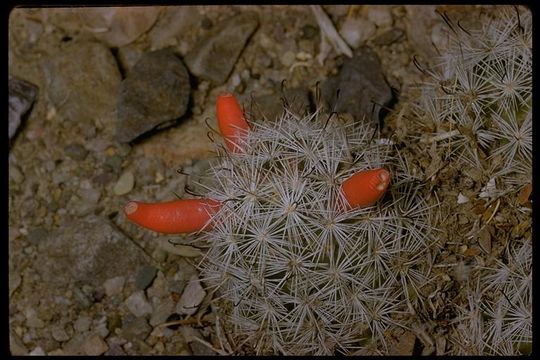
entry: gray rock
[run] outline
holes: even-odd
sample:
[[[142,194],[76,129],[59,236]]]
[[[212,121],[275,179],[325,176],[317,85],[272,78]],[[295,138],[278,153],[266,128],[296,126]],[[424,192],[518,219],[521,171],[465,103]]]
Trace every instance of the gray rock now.
[[[8,133],[10,141],[15,134],[21,123],[23,115],[29,111],[37,96],[38,92],[38,87],[31,83],[18,78],[9,76],[9,102],[8,100],[9,107],[8,122],[9,124]]]
[[[38,346],[32,350],[28,355],[35,356],[42,356],[46,355],[43,349],[39,346]]]
[[[127,340],[132,341],[130,342],[144,341],[149,334],[152,330],[152,326],[148,325],[147,320],[143,317],[137,317],[132,321],[125,324],[122,329],[121,335]]]
[[[330,78],[321,87],[322,95],[330,109],[334,109],[338,112],[346,112],[352,114],[357,121],[362,121],[364,116],[369,120],[378,123],[381,107],[390,103],[392,99],[392,92],[381,71],[380,62],[376,53],[368,47],[360,47],[355,50],[353,58],[346,59],[338,75]],[[339,99],[336,100],[336,93],[339,88]]]
[[[97,334],[93,334],[86,338],[82,346],[83,350],[86,355],[95,356],[100,355],[104,353],[108,350],[108,346],[106,342]]]
[[[189,282],[185,288],[179,301],[177,304],[176,311],[179,314],[183,314],[192,315],[196,313],[200,304],[204,298],[206,294],[205,290],[203,289],[197,276],[195,275],[191,277]]]
[[[74,329],[79,332],[81,333],[86,331],[89,330],[92,320],[90,317],[86,316],[80,316],[74,323]]]
[[[43,242],[47,240],[48,235],[48,231],[44,228],[40,226],[34,228],[28,233],[27,238],[29,242],[35,245],[38,245]]]
[[[62,349],[64,351],[65,355],[82,355],[84,354],[82,346],[85,341],[88,334],[86,333],[77,333],[76,335],[72,337],[69,341],[65,343]]]
[[[195,268],[184,259],[178,259],[178,270],[171,281],[170,279],[168,285],[170,292],[175,292],[181,295],[183,291],[188,282],[193,276],[197,277],[198,274]]]
[[[10,269],[9,272],[9,296],[11,297],[12,295],[17,289],[20,285],[22,281],[22,278],[19,273],[14,270]]]
[[[12,331],[10,331],[9,342],[10,350],[12,355],[16,356],[27,355],[28,351],[23,342],[17,334]]]
[[[149,322],[151,326],[155,327],[156,326],[165,322],[170,315],[174,313],[175,309],[175,304],[173,300],[169,297],[159,302],[155,310],[152,314]]]
[[[76,204],[75,210],[78,215],[82,217],[87,215],[94,211],[97,206],[99,200],[101,196],[101,192],[97,189],[91,188],[82,188],[77,190],[77,194],[80,199]]]
[[[152,312],[152,306],[148,301],[143,291],[136,291],[129,297],[125,300],[126,305],[131,313],[137,317],[141,317]]]
[[[84,291],[81,287],[77,286],[73,289],[73,297],[75,301],[76,304],[80,307],[84,309],[88,308],[93,304],[93,300],[90,293]]]
[[[98,334],[101,338],[106,338],[109,334],[110,332],[107,327],[106,317],[105,316],[105,321],[97,324],[96,325],[94,329],[94,333]]]
[[[376,45],[389,45],[399,40],[405,35],[405,31],[403,29],[399,28],[391,28],[391,29],[387,31],[376,37],[372,42]]]
[[[108,119],[114,112],[121,76],[114,57],[108,48],[97,42],[82,42],[72,41],[63,44],[59,51],[43,62],[43,69],[48,96],[63,121],[75,121],[85,124],[93,124],[95,118]]]
[[[121,168],[122,163],[124,159],[121,156],[117,155],[113,155],[111,156],[107,156],[107,158],[105,160],[104,165],[111,168],[114,171],[119,171]]]
[[[63,342],[69,340],[70,338],[65,329],[63,325],[57,324],[56,324],[52,326],[51,330],[51,334],[54,339],[59,342]]]
[[[186,64],[192,73],[199,77],[212,81],[216,85],[224,83],[230,74],[236,62],[248,40],[257,28],[259,23],[257,14],[254,12],[245,12],[229,18],[215,25],[213,29],[203,38],[196,45],[185,57]]]
[[[116,139],[121,142],[129,142],[152,129],[165,127],[171,125],[186,112],[191,89],[188,73],[182,62],[171,50],[165,49],[143,54],[139,60],[133,67],[127,76],[122,82],[117,105],[117,112],[118,120],[116,134]]]
[[[138,48],[134,46],[128,45],[129,46],[122,47],[118,49],[118,54],[117,56],[124,72],[127,75],[140,58],[143,52]]]
[[[158,269],[154,267],[149,265],[144,265],[146,266],[141,267],[138,272],[135,280],[135,284],[138,289],[145,290],[151,285],[156,276]]]
[[[109,348],[104,354],[106,356],[122,356],[126,355],[126,354],[120,345],[114,345],[110,347]]]
[[[193,355],[207,356],[212,355],[217,355],[217,353],[208,347],[197,341],[193,341],[188,345],[191,349]]]
[[[181,37],[183,33],[190,31],[193,27],[197,26],[201,16],[197,7],[193,6],[165,6],[161,8],[161,15],[153,28],[148,32],[148,39],[150,40],[152,49],[158,49],[173,45],[177,43],[177,37]]]
[[[146,255],[112,225],[106,218],[92,214],[80,219],[66,219],[58,229],[49,235],[48,241],[40,243],[38,247],[38,256],[35,261],[35,266],[40,269],[41,279],[51,286],[62,287],[73,281],[78,281],[98,287],[107,279],[135,272],[141,265],[147,263]]]
[[[82,145],[75,143],[67,145],[64,149],[64,153],[69,157],[77,161],[83,161],[87,156],[89,152]]]
[[[120,276],[112,278],[106,280],[103,284],[105,291],[106,295],[109,296],[113,296],[121,293],[125,282],[125,278],[123,276]]]
[[[27,327],[32,328],[42,328],[46,325],[45,324],[38,316],[36,310],[32,308],[27,308],[25,312],[26,319],[26,323]]]
[[[21,183],[25,180],[25,176],[24,174],[18,166],[10,163],[8,173],[9,171],[9,179],[14,181],[17,185]]]

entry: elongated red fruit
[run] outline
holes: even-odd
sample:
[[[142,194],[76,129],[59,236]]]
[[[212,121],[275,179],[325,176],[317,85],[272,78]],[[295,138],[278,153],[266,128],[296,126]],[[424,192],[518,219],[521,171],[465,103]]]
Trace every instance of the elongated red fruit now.
[[[240,105],[234,95],[227,93],[223,93],[218,96],[216,102],[216,113],[220,131],[224,139],[228,149],[233,152],[239,152],[242,150],[239,146],[239,140],[245,137],[249,128],[248,124],[246,121]]]
[[[124,211],[128,219],[143,227],[157,232],[171,234],[196,232],[202,229],[209,224],[212,214],[218,211],[221,206],[221,202],[210,199],[182,199],[160,203],[148,203],[132,201],[125,205]]]
[[[378,200],[382,198],[386,191],[390,182],[390,173],[386,170],[382,168],[360,171],[354,174],[342,183],[342,191],[349,204],[350,208],[365,207],[375,204]]]

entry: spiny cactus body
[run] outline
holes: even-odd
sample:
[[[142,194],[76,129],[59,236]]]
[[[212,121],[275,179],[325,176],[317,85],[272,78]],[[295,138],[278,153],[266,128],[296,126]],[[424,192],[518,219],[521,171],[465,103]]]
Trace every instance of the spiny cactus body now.
[[[201,264],[202,280],[228,304],[231,323],[238,339],[247,339],[258,353],[313,354],[353,353],[362,351],[367,344],[376,343],[382,353],[386,352],[385,331],[399,321],[399,314],[413,308],[422,298],[422,287],[427,283],[430,264],[429,242],[432,231],[432,211],[420,194],[418,182],[407,167],[405,161],[393,152],[392,146],[373,138],[374,132],[371,127],[357,123],[345,123],[335,116],[329,118],[317,112],[301,118],[286,110],[276,122],[250,122],[251,127],[244,138],[237,144],[241,151],[232,151],[224,148],[209,174],[214,184],[207,187],[207,197],[220,201],[224,205],[212,218],[213,229],[201,232],[198,242],[203,240],[208,250]],[[371,207],[348,209],[341,187],[342,182],[361,169],[388,168],[391,175],[390,190],[383,199]]]
[[[421,93],[416,109],[417,116],[426,124],[433,128],[436,133],[428,142],[437,142],[440,148],[463,164],[484,168],[493,177],[499,178],[508,186],[519,186],[529,182],[531,178],[532,150],[532,17],[530,11],[515,7],[501,7],[494,14],[481,16],[478,28],[467,28],[448,19],[450,25],[448,46],[441,50],[441,55],[434,67],[428,70],[431,79],[421,86]]]
[[[477,268],[474,275],[468,294],[468,306],[458,308],[459,316],[455,321],[456,333],[457,354],[466,355],[514,355],[527,354],[531,353],[532,337],[532,247],[530,241],[523,239],[511,244],[505,253],[503,261],[497,260],[494,266]]]

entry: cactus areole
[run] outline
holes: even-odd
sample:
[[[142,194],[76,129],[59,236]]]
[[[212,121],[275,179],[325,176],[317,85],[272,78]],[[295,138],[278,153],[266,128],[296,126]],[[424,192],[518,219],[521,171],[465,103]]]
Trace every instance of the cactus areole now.
[[[258,122],[250,118],[249,125],[236,98],[230,94],[221,94],[217,100],[217,119],[226,146],[218,146],[219,155],[206,177],[214,184],[201,184],[208,192],[200,199],[187,199],[158,204],[131,202],[124,208],[127,218],[142,226],[163,233],[199,232],[197,239],[207,250],[199,266],[203,283],[229,305],[226,312],[235,336],[246,339],[258,354],[318,354],[351,353],[371,344],[386,346],[385,331],[394,324],[393,316],[418,298],[418,289],[424,285],[428,266],[424,259],[431,228],[428,207],[417,191],[419,182],[408,174],[408,168],[400,156],[390,156],[393,146],[373,138],[373,130],[367,123],[343,121],[338,115],[330,117],[320,111],[300,117],[287,109],[274,121]]]

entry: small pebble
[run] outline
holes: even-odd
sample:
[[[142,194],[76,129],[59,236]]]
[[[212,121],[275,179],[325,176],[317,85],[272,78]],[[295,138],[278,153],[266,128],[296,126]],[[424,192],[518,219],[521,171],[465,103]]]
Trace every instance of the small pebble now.
[[[469,202],[469,198],[464,195],[460,192],[458,195],[457,200],[457,204],[461,204]]]
[[[36,310],[32,308],[28,308],[25,313],[26,319],[26,323],[27,327],[32,328],[42,328],[46,325],[45,324],[38,316]]]
[[[154,267],[149,265],[146,265],[141,268],[140,268],[138,272],[135,280],[135,284],[138,289],[144,290],[150,286],[155,278],[157,273],[157,268]]]
[[[302,37],[306,39],[310,39],[314,38],[317,34],[318,33],[318,29],[317,28],[313,26],[308,24],[308,25],[303,26],[301,30]]]
[[[107,351],[109,347],[105,341],[97,334],[92,334],[84,341],[83,346],[83,350],[86,355],[95,356],[101,355]]]
[[[373,23],[379,27],[390,27],[393,21],[391,11],[391,7],[387,5],[368,5],[367,16]]]
[[[147,320],[143,317],[137,317],[132,321],[125,324],[122,329],[122,337],[131,342],[144,341],[149,334],[152,330],[152,326],[148,325]]]
[[[372,37],[376,31],[375,25],[371,21],[361,18],[354,18],[350,17],[343,24],[339,32],[343,37],[343,38],[352,48],[356,48]]]
[[[149,322],[151,326],[155,327],[156,326],[165,322],[170,315],[174,313],[175,309],[175,305],[173,300],[168,297],[163,300],[156,306],[156,310],[153,312]]]
[[[123,289],[125,281],[125,279],[122,275],[117,277],[111,278],[106,280],[103,284],[105,291],[106,295],[110,297],[121,293]]]
[[[29,355],[34,356],[44,356],[45,354],[44,350],[40,347],[39,346],[37,347],[29,353]]]
[[[136,316],[139,317],[152,313],[152,306],[148,301],[143,291],[140,290],[135,292],[129,297],[125,300],[126,305],[131,313]]]
[[[289,67],[293,64],[296,58],[296,54],[294,52],[290,51],[286,51],[281,57],[280,60],[283,65],[288,68]]]
[[[122,356],[126,355],[126,354],[120,345],[114,345],[110,347],[109,348],[104,354],[106,356]]]
[[[19,184],[23,182],[25,178],[23,173],[21,171],[15,164],[9,164],[9,177],[11,181],[12,179],[15,183]]]
[[[196,313],[200,304],[205,297],[206,293],[200,284],[200,282],[197,276],[193,275],[185,288],[179,301],[176,308],[176,313],[181,314],[192,315]]]
[[[85,149],[82,145],[75,143],[73,144],[67,145],[64,149],[65,154],[69,157],[77,161],[83,161],[87,156],[89,152],[89,151]]]
[[[89,330],[92,320],[90,317],[86,316],[80,316],[74,323],[74,328],[77,332],[82,333],[88,330]]]
[[[55,340],[59,342],[63,342],[69,340],[70,338],[66,331],[64,327],[58,324],[56,324],[52,326],[51,331],[52,336]]]
[[[44,228],[40,226],[36,227],[31,230],[30,231],[27,237],[28,241],[34,245],[38,245],[44,241],[46,241],[48,236],[48,231]]]
[[[124,195],[128,193],[133,189],[134,185],[134,174],[128,171],[121,175],[121,176],[118,180],[113,189],[113,191],[115,195]]]
[[[105,160],[104,165],[105,165],[113,170],[115,170],[120,169],[123,161],[123,158],[119,155],[115,154],[117,155],[112,155],[107,157]]]

